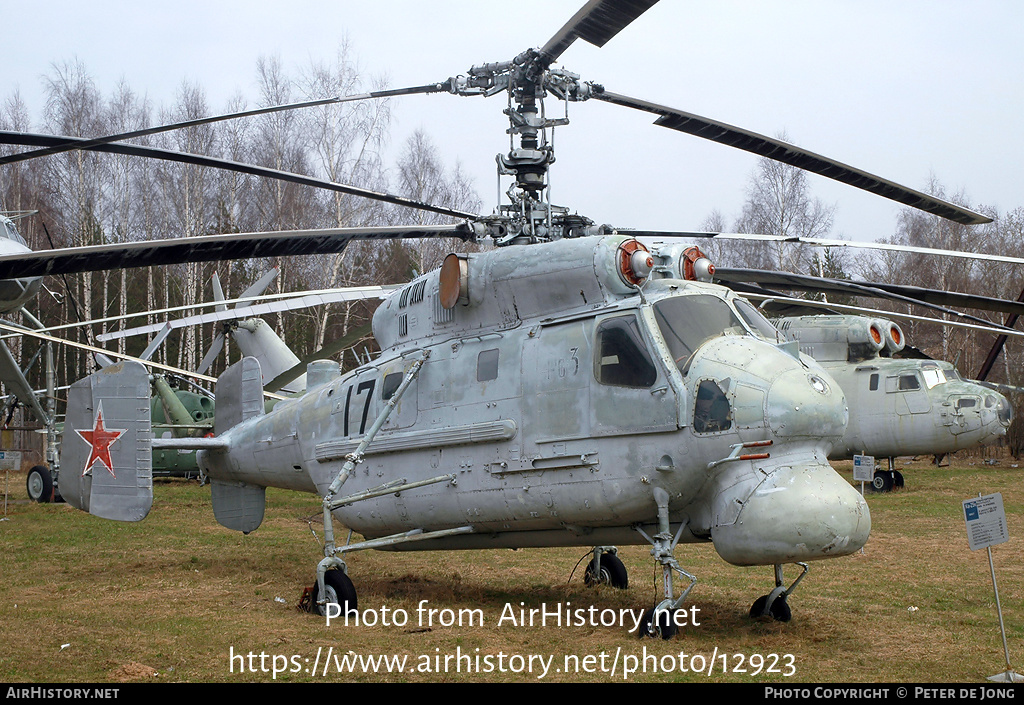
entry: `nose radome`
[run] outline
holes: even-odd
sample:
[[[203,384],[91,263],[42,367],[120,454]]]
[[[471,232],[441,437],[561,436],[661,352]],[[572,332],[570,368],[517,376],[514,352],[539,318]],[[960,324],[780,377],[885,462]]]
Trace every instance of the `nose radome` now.
[[[856,552],[866,543],[870,530],[870,514],[867,504],[857,491],[827,464],[779,467],[769,474],[746,499],[730,498],[742,505],[733,524],[712,527],[712,540],[717,551],[724,560],[737,565],[763,565],[815,560],[846,555]]]

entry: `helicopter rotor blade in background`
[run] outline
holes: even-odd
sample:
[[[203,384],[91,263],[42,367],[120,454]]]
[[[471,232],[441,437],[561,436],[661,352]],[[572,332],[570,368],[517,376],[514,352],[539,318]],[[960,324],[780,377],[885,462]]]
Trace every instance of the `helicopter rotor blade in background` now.
[[[973,225],[992,222],[992,218],[927,194],[917,191],[782,141],[694,114],[604,90],[595,90],[592,98],[606,102],[658,115],[655,124],[740,149],[844,183],[892,200],[959,223]]]

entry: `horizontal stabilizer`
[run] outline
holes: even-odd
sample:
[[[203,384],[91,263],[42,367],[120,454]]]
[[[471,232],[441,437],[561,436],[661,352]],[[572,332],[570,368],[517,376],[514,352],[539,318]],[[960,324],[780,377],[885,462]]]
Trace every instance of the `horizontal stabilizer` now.
[[[152,505],[152,445],[149,373],[143,365],[131,360],[106,367],[73,385],[69,388],[66,420],[61,448],[60,492],[69,504],[102,518],[124,521],[139,521],[147,515]]]

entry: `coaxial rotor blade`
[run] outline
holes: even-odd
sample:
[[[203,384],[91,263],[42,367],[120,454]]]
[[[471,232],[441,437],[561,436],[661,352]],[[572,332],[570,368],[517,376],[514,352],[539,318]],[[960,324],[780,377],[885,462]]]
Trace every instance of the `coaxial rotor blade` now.
[[[139,156],[226,170],[320,188],[388,203],[436,213],[458,218],[477,218],[476,214],[420,202],[402,197],[373,191],[303,175],[201,155],[185,153],[138,145],[117,143],[103,144],[81,147],[91,151]],[[50,135],[0,131],[0,144],[17,144],[35,146],[53,146],[71,142],[82,144],[90,141],[85,139]]]
[[[1002,328],[1001,326],[979,318],[948,309],[946,305],[1000,312],[1024,312],[1024,303],[975,295],[926,289],[911,286],[872,282],[864,282],[816,277],[786,272],[716,267],[714,275],[715,280],[728,284],[733,282],[765,284],[795,290],[890,299],[934,309],[956,317],[975,321],[984,325]]]
[[[578,37],[600,48],[618,33],[656,3],[658,0],[589,0],[540,50],[548,66],[554,62]]]
[[[266,107],[226,114],[195,119],[96,138],[90,138],[83,141],[71,140],[45,148],[0,157],[0,165],[8,164],[79,149],[89,149],[97,146],[210,123],[255,116],[276,112],[376,98],[444,91],[448,90],[448,84],[442,83],[423,86],[375,91],[347,96],[321,99]]]
[[[975,323],[952,320],[946,320],[892,311],[888,311],[869,308],[809,300],[789,298],[784,296],[771,296],[764,294],[755,295],[744,294],[751,298],[768,299],[772,302],[790,303],[808,308],[819,308],[828,313],[833,313],[837,310],[863,315],[876,315],[883,318],[892,318],[937,324],[954,327],[959,327],[994,334],[1005,334],[1016,337],[1024,337],[1024,332],[1011,329],[1006,329],[999,325],[985,322]]]
[[[707,118],[665,106],[598,89],[592,97],[598,100],[658,115],[655,124],[737,148],[830,178],[938,216],[963,224],[972,225],[993,222],[989,217],[927,194],[917,191],[782,141]]]
[[[200,236],[165,240],[143,241],[39,251],[10,255],[0,255],[0,279],[37,276],[191,262],[334,253],[342,252],[350,241],[361,239],[413,239],[431,237],[451,237],[467,240],[474,238],[473,230],[466,224],[433,226],[346,228]]]
[[[809,245],[815,247],[865,249],[933,255],[966,259],[974,259],[997,263],[1024,264],[1024,258],[1005,255],[923,247],[883,242],[865,242],[820,238],[811,238],[798,236],[745,233],[733,233],[702,231],[664,231],[633,229],[617,229],[617,231],[637,238],[656,239],[676,238],[734,240],[761,242],[777,242]]]

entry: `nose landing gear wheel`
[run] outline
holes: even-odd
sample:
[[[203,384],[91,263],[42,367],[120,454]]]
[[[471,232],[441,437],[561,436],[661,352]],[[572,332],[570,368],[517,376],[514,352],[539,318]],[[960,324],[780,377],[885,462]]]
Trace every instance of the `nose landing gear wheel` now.
[[[660,638],[664,640],[670,639],[676,635],[678,630],[674,620],[675,609],[660,609],[656,607],[648,610],[643,615],[639,631],[641,637]]]

